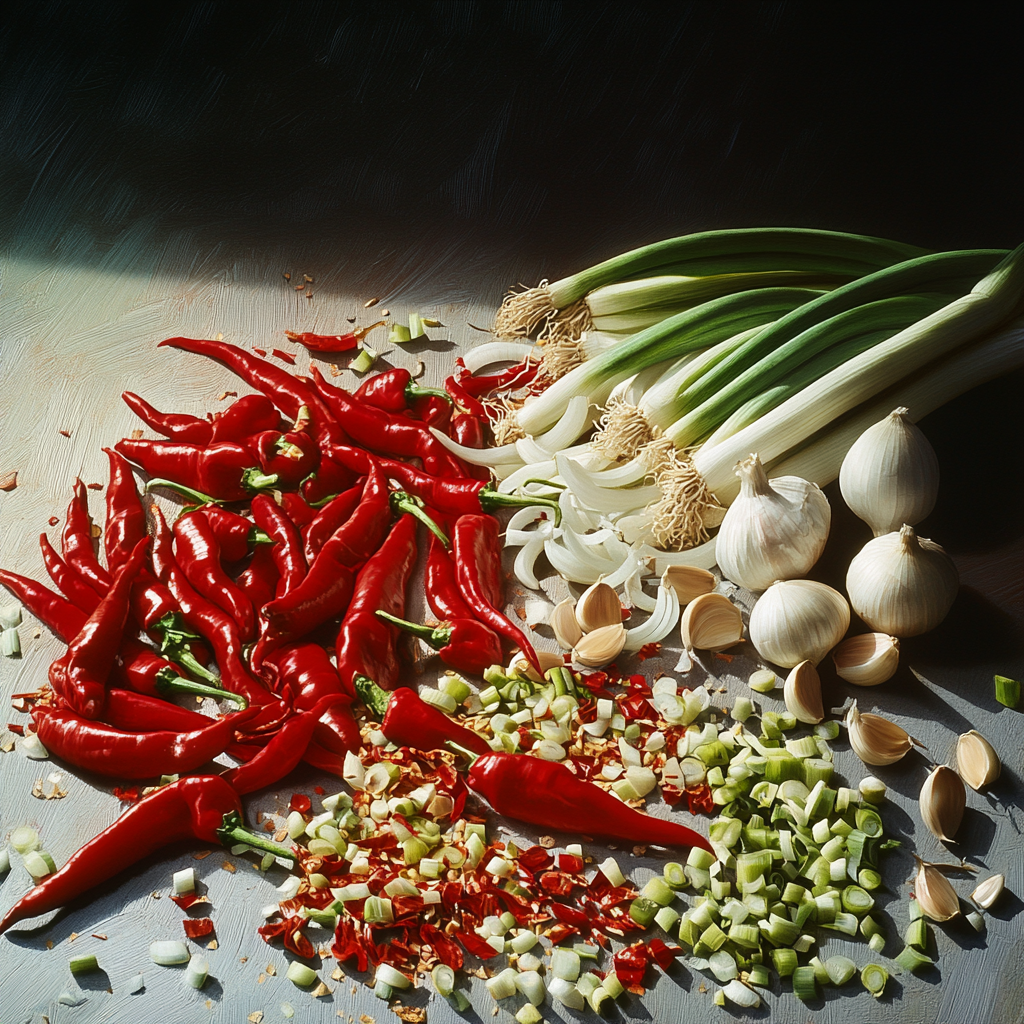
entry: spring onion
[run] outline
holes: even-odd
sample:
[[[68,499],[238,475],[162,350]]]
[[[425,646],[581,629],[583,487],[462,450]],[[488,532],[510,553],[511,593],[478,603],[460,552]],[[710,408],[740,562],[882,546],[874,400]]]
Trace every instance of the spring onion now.
[[[73,975],[77,975],[98,970],[99,968],[97,957],[93,954],[87,954],[74,957],[69,960],[69,969]]]
[[[412,981],[404,974],[389,964],[382,963],[377,966],[375,976],[375,982],[388,985],[395,989],[406,989],[412,986]]]
[[[514,980],[515,986],[528,1001],[530,1005],[538,1006],[543,1004],[546,993],[543,979],[536,969],[519,973]]]
[[[190,952],[184,942],[173,940],[162,940],[150,943],[149,951],[151,960],[156,964],[163,966],[169,966],[187,963],[190,959]]]
[[[185,971],[185,982],[193,988],[200,989],[206,984],[209,974],[209,962],[204,958],[198,957],[194,957],[190,959]]]
[[[1012,709],[1019,707],[1021,694],[1021,685],[1020,681],[999,675],[995,675],[994,680],[996,700],[1002,705]]]

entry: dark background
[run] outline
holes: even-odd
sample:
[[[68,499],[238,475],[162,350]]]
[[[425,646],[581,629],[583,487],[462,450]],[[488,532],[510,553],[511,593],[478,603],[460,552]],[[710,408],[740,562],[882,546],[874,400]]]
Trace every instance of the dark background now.
[[[186,230],[198,254],[243,255],[255,237],[296,257],[329,259],[356,274],[365,260],[386,267],[393,294],[458,281],[475,281],[475,299],[495,299],[513,281],[556,277],[638,244],[696,229],[767,224],[805,225],[884,235],[931,247],[1012,246],[1024,239],[1020,5],[572,2],[364,1],[344,3],[33,3],[6,15],[0,29],[0,191],[5,245],[48,258],[122,260],[130,270],[131,238]]]

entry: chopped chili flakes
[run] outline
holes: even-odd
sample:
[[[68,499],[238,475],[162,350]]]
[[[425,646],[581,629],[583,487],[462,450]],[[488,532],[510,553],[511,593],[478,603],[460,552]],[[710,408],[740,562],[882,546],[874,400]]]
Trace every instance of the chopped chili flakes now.
[[[649,658],[655,657],[659,655],[662,647],[661,643],[655,642],[651,642],[643,646],[637,653],[637,659],[642,662]]]
[[[202,918],[187,918],[183,920],[183,928],[186,935],[189,939],[196,939],[211,934],[215,928],[212,919],[204,917]]]
[[[123,802],[134,802],[138,800],[140,795],[138,786],[133,786],[127,788],[115,787],[112,792],[116,799]]]
[[[289,805],[289,809],[304,814],[310,811],[312,805],[311,800],[306,794],[292,794]]]
[[[70,438],[71,436],[71,431],[64,429],[60,429],[59,432],[63,437]]]
[[[55,516],[51,516],[48,521],[48,525],[52,527],[56,525],[60,522],[59,518]]]

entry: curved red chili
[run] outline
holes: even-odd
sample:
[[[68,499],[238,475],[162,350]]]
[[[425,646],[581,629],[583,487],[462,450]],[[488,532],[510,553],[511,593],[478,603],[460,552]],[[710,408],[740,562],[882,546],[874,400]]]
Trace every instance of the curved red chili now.
[[[214,415],[211,435],[208,441],[199,443],[212,443],[226,441],[245,444],[249,438],[263,431],[279,429],[281,415],[274,403],[264,394],[242,396],[221,413]]]
[[[487,419],[468,413],[461,413],[453,417],[450,429],[450,435],[458,443],[466,447],[483,449],[487,447],[487,438],[489,431]],[[485,466],[476,465],[466,462],[466,474],[476,480],[489,481],[491,477],[490,470]]]
[[[452,399],[455,405],[460,409],[476,417],[483,419],[487,419],[487,411],[483,404],[475,397],[468,392],[454,376],[449,376],[444,382],[445,389]]]
[[[397,367],[368,378],[354,393],[355,398],[384,411],[394,413],[402,412],[411,407],[414,401],[421,398],[436,397],[444,403],[450,411],[452,403],[447,393],[442,390],[419,386],[407,369]]]
[[[138,495],[130,465],[119,453],[109,448],[103,448],[109,460],[109,481],[106,492],[106,516],[103,535],[104,550],[109,571],[113,572],[123,564],[138,541],[148,534],[145,513]]]
[[[111,575],[98,561],[93,545],[92,524],[88,510],[87,489],[80,479],[76,478],[73,497],[67,508],[66,521],[62,533],[62,549],[64,560],[101,596],[105,595],[111,584]]]
[[[259,460],[261,471],[267,475],[276,477],[276,486],[282,490],[297,488],[301,482],[317,470],[320,462],[320,451],[314,439],[300,428],[284,433],[274,430],[262,432],[250,439],[250,443]]]
[[[303,528],[304,552],[308,564],[312,564],[324,545],[338,528],[348,519],[358,504],[366,482],[365,474],[355,485],[340,493],[321,508],[313,520]]]
[[[458,383],[467,394],[477,397],[499,390],[515,390],[526,387],[534,380],[541,366],[540,361],[527,356],[521,363],[491,375],[474,375],[466,373],[458,377]]]
[[[321,452],[320,462],[315,472],[301,483],[300,490],[302,497],[308,504],[320,507],[351,487],[356,483],[357,475],[346,467],[328,458]]]
[[[298,333],[291,331],[284,332],[289,339],[302,345],[310,351],[324,353],[338,353],[355,349],[369,332],[386,324],[385,319],[366,327],[359,328],[342,335],[320,335],[308,332]]]
[[[278,573],[278,579],[273,597],[283,597],[301,583],[307,572],[307,564],[303,549],[301,532],[269,495],[258,495],[253,498],[251,507],[255,521],[274,543],[271,550]]]
[[[462,594],[456,578],[455,567],[449,552],[436,536],[431,535],[424,580],[424,587],[427,603],[434,615],[443,620],[474,618],[473,613]]]
[[[71,856],[61,868],[46,877],[15,904],[0,921],[0,933],[19,921],[58,909],[89,890],[121,874],[137,862],[168,845],[184,840],[197,839],[205,843],[230,845],[239,842],[294,860],[294,854],[241,827],[241,799],[227,781],[218,776],[190,776],[158,789],[127,809],[118,819]]]
[[[0,569],[0,584],[4,585],[24,606],[31,613],[66,643],[73,639],[81,630],[88,618],[88,613],[79,608],[71,602],[33,580],[7,570]]]
[[[194,682],[182,676],[176,666],[135,638],[126,637],[122,643],[115,668],[129,690],[146,696],[168,698],[178,694],[210,697],[216,700],[228,700],[246,706],[246,701],[243,696],[231,693],[217,686]]]
[[[248,566],[237,576],[236,583],[249,599],[257,613],[276,596],[276,590],[280,577],[273,550],[269,547],[260,547],[256,549]]]
[[[245,558],[254,546],[273,543],[272,538],[255,526],[253,522],[244,516],[226,509],[216,504],[208,504],[185,514],[194,516],[201,515],[207,520],[220,550],[221,558],[227,562],[238,562]]]
[[[161,413],[140,397],[130,392],[123,392],[122,398],[132,411],[152,429],[158,433],[172,440],[205,445],[211,443],[213,428],[208,420],[186,414],[170,413]]]
[[[100,595],[74,570],[64,562],[53,548],[45,534],[40,534],[39,540],[44,566],[51,579],[64,596],[69,600],[81,611],[88,615],[92,613],[101,600]]]

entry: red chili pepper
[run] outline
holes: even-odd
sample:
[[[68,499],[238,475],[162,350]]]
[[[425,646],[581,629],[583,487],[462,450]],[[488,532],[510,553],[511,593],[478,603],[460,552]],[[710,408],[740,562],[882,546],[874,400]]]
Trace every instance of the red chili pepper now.
[[[693,830],[674,822],[644,814],[635,810],[594,784],[579,779],[563,764],[521,754],[485,753],[471,762],[467,779],[469,787],[484,797],[495,811],[518,821],[568,832],[576,832],[634,843],[650,843],[669,847],[696,846],[713,853],[708,840]]]
[[[67,709],[38,705],[31,711],[37,734],[48,751],[63,761],[102,776],[123,779],[155,778],[165,774],[189,774],[223,752],[232,739],[236,729],[255,718],[261,711],[255,706],[216,720],[208,720],[204,727],[184,733],[167,730],[145,733],[125,732],[100,722],[90,721]]]
[[[354,682],[359,677],[369,678],[384,690],[393,690],[398,684],[401,672],[397,652],[398,629],[377,617],[375,611],[382,606],[387,611],[393,610],[400,614],[404,609],[406,588],[417,558],[416,533],[416,519],[410,515],[402,515],[379,549],[365,564],[357,576],[352,597],[337,635],[336,645],[338,674],[345,692],[355,695]]]
[[[172,843],[190,839],[227,845],[243,842],[265,851],[294,859],[290,852],[241,827],[241,805],[238,795],[225,780],[217,776],[190,776],[155,791],[127,809],[117,820],[70,857],[60,869],[45,878],[12,907],[0,922],[0,933],[19,921],[55,910],[96,886],[123,873],[138,861]]]
[[[209,521],[205,516],[193,512],[177,518],[173,528],[175,543],[175,557],[186,578],[199,594],[219,607],[234,620],[243,641],[253,640],[256,632],[255,612],[247,596],[228,575],[221,564],[221,553]]]
[[[302,759],[311,740],[318,722],[330,706],[348,700],[343,694],[331,694],[324,697],[311,709],[301,712],[284,723],[261,751],[247,763],[231,769],[225,774],[225,778],[241,796],[272,785],[293,771]]]
[[[213,429],[212,424],[207,420],[186,414],[161,413],[140,397],[130,392],[124,392],[121,397],[133,412],[154,431],[172,440],[205,445],[211,442]]]
[[[432,533],[430,540],[424,582],[425,595],[429,606],[434,615],[443,620],[474,618],[473,613],[462,594],[457,582],[454,564],[444,544]]]
[[[458,443],[466,447],[483,449],[487,447],[488,426],[486,419],[467,413],[461,413],[453,418],[451,425],[451,436]],[[466,463],[466,474],[476,480],[489,481],[491,476],[490,471],[487,467]]]
[[[321,452],[320,462],[316,470],[301,482],[300,489],[303,498],[308,504],[319,507],[353,486],[356,482],[356,474],[344,466],[328,458]]]
[[[277,479],[262,473],[253,463],[254,456],[246,447],[232,442],[222,442],[205,446],[176,442],[123,439],[115,445],[115,449],[132,463],[141,467],[151,478],[150,487],[157,485],[153,481],[166,479],[217,500],[232,501],[245,499],[260,488],[274,486]]]
[[[304,552],[308,564],[312,563],[324,545],[338,528],[348,519],[358,504],[367,478],[363,476],[355,485],[340,493],[323,507],[302,531],[304,542]]]
[[[489,627],[471,617],[447,620],[434,627],[407,621],[379,610],[376,614],[393,625],[416,636],[438,651],[442,661],[458,671],[480,674],[488,667],[502,661],[502,652],[499,638]]]
[[[267,533],[257,527],[246,517],[215,504],[208,504],[187,514],[194,516],[202,516],[207,520],[217,543],[223,560],[229,562],[239,562],[249,554],[251,548],[261,544],[273,544],[273,540]]]
[[[31,613],[66,643],[73,639],[80,631],[88,618],[88,614],[80,609],[71,602],[33,580],[7,570],[0,569],[0,584],[4,585],[25,607]]]
[[[483,736],[463,726],[421,699],[415,691],[404,687],[399,687],[389,694],[364,677],[356,681],[357,692],[367,706],[381,721],[381,730],[388,739],[396,744],[422,750],[448,750],[450,743],[480,754],[490,753],[490,747]]]
[[[282,490],[296,488],[306,478],[316,471],[320,462],[320,451],[315,440],[303,429],[298,426],[284,434],[277,430],[265,431],[250,439],[251,448],[257,454],[263,474],[276,476],[276,486]],[[300,422],[308,425],[308,419],[301,418],[307,411],[305,407],[300,411]]]
[[[111,574],[99,564],[94,548],[91,530],[92,524],[89,516],[87,490],[81,480],[76,478],[73,498],[68,506],[65,525],[62,534],[62,550],[65,561],[101,596],[105,595],[111,584]]]
[[[128,560],[115,576],[112,587],[69,645],[67,653],[50,665],[49,680],[54,690],[76,713],[87,719],[96,719],[101,712],[106,698],[106,684],[122,639],[129,608],[128,602],[131,586],[142,565],[148,545],[147,538],[137,544]]]
[[[330,412],[314,388],[286,371],[235,346],[220,341],[179,338],[170,338],[161,342],[158,347],[168,346],[213,358],[221,362],[252,387],[272,400],[292,421],[298,416],[299,410],[304,404],[310,410],[313,426],[312,433],[318,442],[342,440],[343,436]]]
[[[168,697],[179,694],[210,697],[216,700],[230,700],[244,707],[246,703],[245,698],[240,695],[230,693],[217,686],[194,682],[182,676],[176,666],[135,638],[127,637],[123,640],[115,668],[129,690],[153,697]]]
[[[272,401],[263,394],[242,396],[221,413],[214,415],[212,426],[212,435],[207,442],[198,443],[234,442],[245,444],[248,439],[263,431],[279,429],[281,415]]]
[[[413,418],[428,427],[435,428],[447,434],[452,418],[453,407],[450,397],[443,392],[438,395],[431,394],[417,397],[410,404],[409,413]]]
[[[404,417],[398,417],[360,402],[351,394],[330,384],[315,367],[311,371],[315,385],[344,431],[355,442],[378,454],[420,458],[428,472],[434,472],[463,475],[462,465],[426,428]]]
[[[111,688],[108,692],[108,698],[103,717],[106,724],[124,732],[133,733],[149,733],[164,730],[179,732],[190,732],[210,725],[213,720],[205,715],[157,697],[129,690]]]
[[[444,382],[444,388],[451,397],[458,408],[478,418],[487,418],[487,413],[483,404],[473,396],[458,382],[454,376],[449,376]]]
[[[417,398],[438,397],[450,410],[452,403],[447,393],[438,389],[422,387],[415,382],[407,369],[397,367],[388,371],[376,374],[365,381],[355,392],[354,397],[361,400],[374,407],[390,413],[399,413],[409,408]]]
[[[307,572],[307,563],[303,550],[301,533],[279,506],[268,495],[256,495],[252,501],[252,510],[255,521],[274,543],[271,551],[279,574],[274,593],[275,598],[283,597],[301,583]]]
[[[493,517],[486,515],[464,515],[456,522],[452,539],[457,580],[475,617],[498,633],[513,640],[538,672],[543,673],[538,657],[528,637],[498,610],[502,603],[501,568],[497,521]]]
[[[87,615],[92,613],[101,600],[101,596],[84,581],[79,574],[64,562],[53,548],[45,534],[40,534],[39,542],[45,568],[51,579],[61,592],[81,611]]]
[[[103,541],[109,571],[113,572],[123,564],[138,541],[147,535],[147,529],[145,513],[139,498],[129,464],[120,454],[109,448],[105,448],[109,463],[110,477],[106,494],[106,516]]]
[[[258,547],[255,552],[248,566],[236,579],[236,583],[249,599],[255,609],[261,609],[275,598],[277,585],[279,580],[279,573],[272,549],[268,547]]]
[[[332,336],[315,334],[306,332],[298,333],[291,331],[285,331],[286,336],[292,341],[301,344],[311,352],[333,353],[349,351],[357,347],[365,336],[374,329],[383,325],[387,322],[383,320],[367,327],[359,328],[346,334]]]

